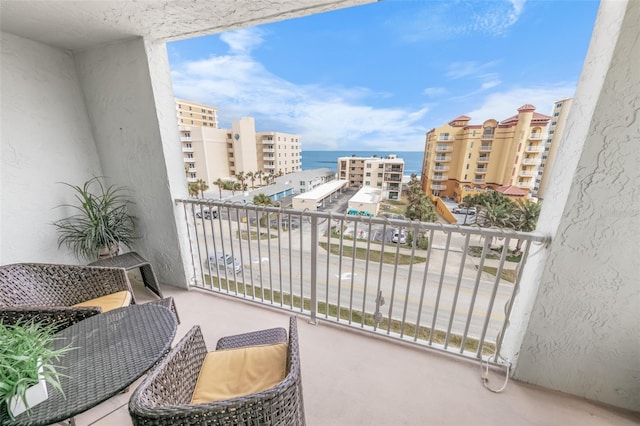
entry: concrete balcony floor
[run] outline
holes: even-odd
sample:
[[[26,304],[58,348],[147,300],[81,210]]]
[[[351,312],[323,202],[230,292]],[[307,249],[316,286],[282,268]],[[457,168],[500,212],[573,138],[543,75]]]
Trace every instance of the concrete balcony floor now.
[[[298,323],[306,420],[308,425],[530,425],[636,425],[640,423],[640,413],[633,413],[594,403],[573,396],[510,380],[505,390],[499,394],[488,391],[482,385],[480,367],[477,363],[447,354],[390,341],[323,322],[316,325],[309,324],[307,318],[299,316]],[[199,324],[211,351],[220,337],[259,329],[288,326],[288,312],[263,307],[201,290],[186,291],[171,287],[163,287],[164,295],[174,297],[181,321],[176,334],[176,343],[194,324]],[[131,425],[127,404],[133,390],[142,379],[138,379],[129,390],[76,417],[76,425]],[[154,295],[142,287],[134,275],[132,280],[138,303],[153,300]],[[502,386],[504,375],[501,371],[491,370],[489,384],[494,389]]]

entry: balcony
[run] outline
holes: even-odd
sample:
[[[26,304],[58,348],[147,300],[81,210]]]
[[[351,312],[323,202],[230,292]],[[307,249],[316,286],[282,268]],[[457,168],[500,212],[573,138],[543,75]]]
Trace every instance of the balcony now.
[[[492,145],[482,145],[479,147],[479,151],[482,152],[490,152],[492,149]]]
[[[182,148],[182,152],[185,153],[190,153],[194,152],[194,151],[193,147],[187,147],[183,146]]]
[[[537,165],[541,164],[541,159],[539,158],[526,158],[521,162],[525,165]]]
[[[489,168],[486,167],[482,168],[477,168],[475,169],[475,173],[480,174],[486,174],[488,169]]]
[[[487,156],[481,156],[477,158],[477,163],[488,163],[489,161],[489,157]]]
[[[443,184],[431,184],[430,187],[430,189],[435,190],[446,190],[447,186]]]
[[[268,161],[270,162],[274,161],[274,157],[272,156],[264,156],[263,159],[264,161]]]
[[[276,168],[277,167],[273,164],[265,164],[264,167],[266,169],[272,170]]]
[[[451,156],[448,156],[438,155],[435,157],[435,161],[440,162],[447,162],[451,161]]]
[[[366,327],[347,328],[349,321],[327,321],[315,315],[321,326],[301,325],[302,360],[308,424],[595,424],[638,425],[639,417],[601,406],[603,402],[640,410],[637,381],[638,323],[628,304],[637,301],[636,230],[634,215],[611,215],[611,179],[600,179],[603,157],[615,177],[632,183],[638,180],[637,160],[636,127],[628,125],[640,98],[636,80],[627,77],[637,69],[632,53],[637,43],[639,2],[601,1],[592,38],[575,94],[571,131],[565,134],[557,162],[563,169],[551,177],[554,197],[546,197],[538,227],[546,235],[560,235],[548,248],[533,244],[513,307],[505,341],[515,377],[562,391],[552,391],[510,380],[505,393],[496,396],[482,387],[477,360],[457,359],[405,339],[389,339]],[[211,32],[212,22],[221,30],[246,27],[249,23],[282,20],[361,2],[312,1],[308,8],[287,0],[277,9],[236,7],[234,12],[203,7],[202,2],[129,2],[125,17],[120,6],[105,2],[59,2],[38,9],[23,1],[3,8],[3,96],[12,101],[1,104],[2,139],[19,141],[28,127],[30,143],[12,145],[16,155],[2,155],[3,222],[1,243],[3,264],[24,261],[74,263],[79,261],[64,247],[59,247],[50,223],[64,214],[53,207],[70,199],[68,192],[55,182],[68,181],[77,185],[90,176],[110,176],[108,183],[128,185],[139,199],[132,208],[145,234],[135,245],[154,264],[160,282],[185,287],[192,277],[189,235],[182,206],[168,201],[187,193],[180,151],[170,149],[179,137],[165,123],[176,113],[164,42]],[[204,289],[181,290],[166,287],[166,294],[176,296],[183,318],[179,334],[192,324],[203,323],[209,340],[224,334],[263,326],[271,309],[258,309],[217,294],[205,299]],[[78,424],[127,424],[128,392],[104,404],[101,413],[86,421],[79,417]],[[331,279],[346,285],[364,276],[341,275],[352,260],[324,253],[333,263]],[[447,239],[434,242],[434,256],[462,257],[466,236],[454,236],[455,250],[443,251]],[[632,200],[638,197],[638,185],[618,185],[619,199]],[[443,278],[443,298],[454,295],[457,282]],[[404,295],[391,299],[385,295],[385,316],[396,301]],[[490,385],[500,388],[502,376],[491,373]],[[594,405],[561,392],[584,396],[601,402]],[[295,231],[275,240],[281,242],[299,239]],[[476,272],[463,268],[461,286]],[[413,275],[415,270],[400,269],[402,280]],[[349,303],[351,291],[343,291],[340,302]],[[570,194],[589,194],[589,203]],[[273,253],[263,253],[265,270]],[[44,124],[60,123],[55,133]],[[463,288],[457,301],[472,294]],[[307,274],[319,265],[308,263]],[[364,290],[352,285],[354,296]],[[97,21],[112,31],[100,31]],[[471,242],[480,237],[468,233]],[[602,140],[621,141],[603,145]],[[69,111],[82,111],[70,118]],[[546,255],[536,259],[536,250]]]
[[[505,392],[499,395],[492,394],[481,385],[479,366],[406,344],[394,344],[383,341],[365,331],[356,331],[345,326],[320,320],[318,325],[309,324],[309,317],[298,313],[298,327],[306,425],[351,425],[496,424],[567,424],[584,425],[607,424],[625,426],[638,425],[632,415],[575,397],[513,380],[509,381]],[[200,325],[209,349],[221,337],[266,328],[286,326],[290,313],[278,308],[260,308],[229,296],[202,289],[183,290],[163,285],[163,294],[174,298],[181,320],[176,333],[175,344],[194,325]],[[109,425],[132,426],[127,405],[132,393],[139,384],[139,379],[129,389],[75,418],[77,425]],[[135,273],[130,273],[132,286],[139,304],[155,300]],[[503,372],[491,367],[489,384],[497,387],[503,380]],[[456,408],[464,400],[464,411]]]
[[[435,174],[434,176],[433,174],[432,180],[437,181],[444,181],[448,180],[448,176],[447,175],[443,175]]]
[[[433,242],[429,251],[388,243],[388,250],[398,256],[413,256],[414,265],[382,264],[372,260],[357,260],[353,267],[350,258],[326,254],[321,244],[366,248],[366,241],[348,238],[370,229],[369,223],[388,228],[410,225],[408,221],[337,217],[315,212],[282,215],[274,228],[260,227],[259,214],[281,214],[280,209],[236,206],[214,202],[220,213],[216,220],[200,222],[193,217],[199,202],[177,199],[186,213],[192,234],[191,291],[164,285],[163,294],[174,298],[181,320],[176,336],[176,342],[195,324],[200,325],[206,340],[211,345],[220,337],[259,329],[282,326],[290,315],[298,315],[306,419],[308,424],[476,424],[479,415],[483,424],[553,423],[588,424],[599,423],[634,425],[634,415],[569,395],[510,380],[500,397],[482,387],[480,361],[499,349],[501,332],[506,325],[504,316],[517,294],[513,284],[477,274],[475,264],[486,265],[502,270],[517,267],[504,259],[474,258],[465,255],[472,242],[488,249],[488,236],[501,237],[507,247],[518,238],[525,238],[523,259],[539,256],[547,239],[539,235],[507,233],[473,228],[431,224],[422,229]],[[77,424],[89,424],[98,419],[108,424],[131,425],[126,405],[137,382],[126,392],[75,418]],[[242,270],[236,275],[201,260],[216,247],[241,260]],[[138,304],[153,300],[153,296],[143,286],[137,272],[130,272]],[[505,366],[489,362],[489,387],[497,388],[503,384]],[[415,336],[413,322],[440,332]],[[355,274],[351,268],[376,270],[376,274]],[[283,223],[300,223],[299,227],[284,231]],[[358,313],[363,310],[372,313],[364,323]],[[268,238],[252,239],[251,234],[270,233]],[[389,279],[378,285],[378,270]],[[464,342],[479,342],[485,353]],[[381,293],[386,302],[378,304],[375,296]],[[389,404],[400,404],[401,410],[390,409]],[[453,409],[464,400],[465,410]],[[303,309],[299,303],[302,298],[308,301]],[[322,307],[333,305],[337,308],[327,311]],[[338,228],[345,230],[338,234],[330,230]],[[341,392],[335,392],[337,379]],[[384,404],[372,403],[384,399]]]
[[[486,183],[486,181],[483,177],[483,179],[474,179],[473,182],[477,184],[482,184]]]
[[[482,140],[493,140],[495,135],[493,134],[495,133],[483,133],[481,137]]]
[[[545,139],[549,136],[548,135],[547,133],[532,133],[529,135],[529,139],[538,140]]]
[[[451,135],[439,135],[437,139],[438,142],[453,142],[455,139],[455,137]]]
[[[526,180],[528,181],[518,181],[516,185],[517,186],[521,188],[530,188],[532,183],[531,180]]]
[[[275,149],[273,148],[265,148],[267,147],[263,148],[263,153],[274,153],[275,151]]]
[[[452,152],[453,151],[453,147],[446,145],[438,145],[437,147],[436,145],[435,151],[438,153]]]
[[[525,149],[526,152],[531,153],[536,153],[541,152],[544,150],[544,146],[538,145],[528,145]]]
[[[435,171],[449,171],[450,169],[450,167],[448,166],[434,166],[433,169]]]
[[[531,177],[536,175],[536,172],[531,170],[522,170],[519,172],[519,176],[526,177]]]
[[[181,142],[188,142],[192,140],[190,136],[182,136],[181,134],[180,138]]]

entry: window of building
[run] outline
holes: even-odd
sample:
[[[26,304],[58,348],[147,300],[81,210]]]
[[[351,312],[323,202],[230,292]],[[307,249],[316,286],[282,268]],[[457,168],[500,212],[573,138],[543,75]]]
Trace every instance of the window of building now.
[[[556,126],[557,125],[557,121],[553,121],[551,124],[552,126]]]
[[[369,162],[366,166],[366,168],[371,168],[371,164]]]
[[[556,131],[552,130],[548,133],[553,134],[554,134],[554,132]]]
[[[366,176],[369,177],[371,176],[371,173],[370,172],[366,172]]]
[[[377,186],[380,187],[382,186],[382,182],[377,182]]]
[[[468,159],[471,159],[471,153],[468,154]]]
[[[378,167],[378,168],[382,168],[385,166],[383,164],[379,164]]]
[[[469,168],[469,164],[466,164],[466,165],[465,169],[468,170]]]
[[[370,181],[365,181],[365,186],[370,186]]]
[[[382,173],[378,173],[377,176],[377,177],[382,178],[383,176],[383,174]]]
[[[556,107],[558,109],[562,107],[562,102],[561,102],[557,104]]]
[[[464,180],[467,180],[468,176],[466,173],[464,176]]]
[[[559,116],[559,112],[555,112],[557,113],[554,113],[554,117],[555,117]]]
[[[470,144],[470,148],[473,148],[474,144],[473,140]]]
[[[190,177],[195,179],[196,177],[196,173],[190,173]]]

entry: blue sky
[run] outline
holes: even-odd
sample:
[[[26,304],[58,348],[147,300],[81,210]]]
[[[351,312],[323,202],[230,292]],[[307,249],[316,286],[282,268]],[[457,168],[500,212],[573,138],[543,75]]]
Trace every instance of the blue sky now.
[[[229,129],[232,121],[244,116],[255,117],[257,131],[276,131],[301,135],[302,150],[319,150],[420,151],[424,149],[424,135],[429,129],[442,125],[463,114],[471,117],[474,125],[491,118],[502,120],[517,113],[517,108],[526,103],[535,104],[539,113],[550,114],[554,101],[574,95],[590,39],[599,3],[591,0],[565,0],[457,1],[385,0],[381,2],[224,33],[168,43],[174,96],[217,106],[220,127]]]

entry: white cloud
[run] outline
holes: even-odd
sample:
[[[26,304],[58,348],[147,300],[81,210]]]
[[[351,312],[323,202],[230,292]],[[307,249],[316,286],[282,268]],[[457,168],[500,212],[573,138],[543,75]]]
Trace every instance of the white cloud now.
[[[418,10],[412,9],[410,15],[397,15],[389,19],[387,25],[390,30],[401,29],[398,36],[409,42],[416,42],[426,40],[441,40],[457,38],[477,34],[487,34],[497,36],[505,34],[521,17],[526,0],[498,0],[485,2],[469,1],[423,2],[424,7]]]
[[[464,113],[472,118],[471,124],[480,124],[488,119],[495,119],[501,121],[512,116],[517,114],[517,109],[526,104],[533,104],[536,108],[536,112],[547,115],[551,113],[554,101],[569,97],[573,97],[575,89],[575,82],[563,83],[543,87],[521,88],[516,88],[505,92],[495,93],[488,96],[482,105],[475,109]]]
[[[220,39],[224,42],[228,44],[231,52],[239,54],[247,54],[251,52],[253,48],[262,44],[263,40],[264,31],[258,28],[255,27],[249,28],[232,31],[221,34]]]
[[[437,97],[445,95],[448,92],[446,88],[442,87],[428,87],[423,90],[423,93],[428,96],[433,97]]]
[[[327,85],[296,85],[273,74],[247,54],[258,45],[262,37],[243,30],[224,35],[221,39],[229,44],[229,54],[174,65],[172,71],[173,88],[177,97],[205,103],[218,107],[220,126],[229,129],[232,121],[244,116],[255,117],[257,131],[277,131],[300,134],[304,149],[339,149],[355,145],[360,149],[387,150],[392,146],[398,150],[418,150],[423,148],[425,129],[420,125],[428,110],[424,105],[414,110],[397,107],[379,108],[368,106],[368,99],[387,97],[386,93],[375,93],[364,87],[339,87]]]

